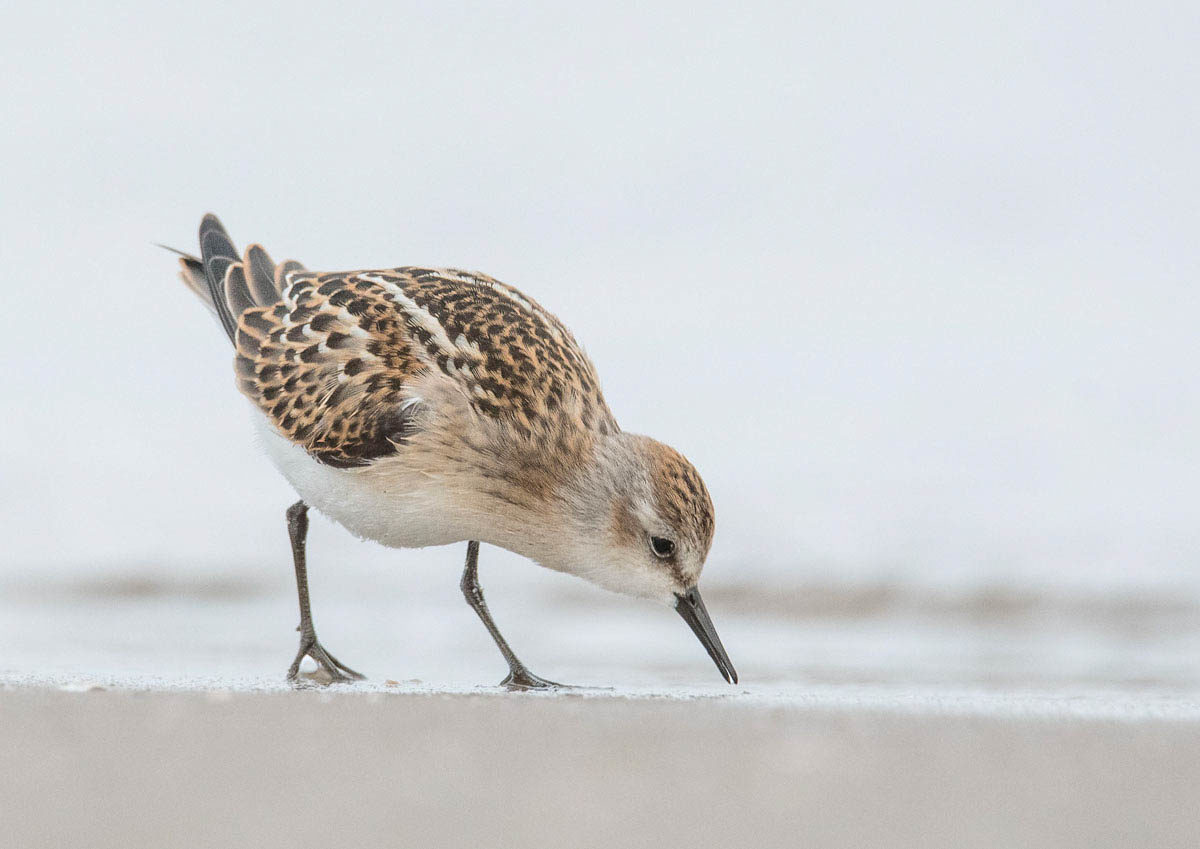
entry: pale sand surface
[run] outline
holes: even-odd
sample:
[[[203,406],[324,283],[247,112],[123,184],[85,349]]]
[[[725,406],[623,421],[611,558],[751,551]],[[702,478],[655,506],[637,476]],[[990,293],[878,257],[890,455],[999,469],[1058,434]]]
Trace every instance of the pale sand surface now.
[[[242,692],[107,689],[75,691],[9,684],[0,694],[0,842],[7,847],[605,846],[1194,847],[1200,844],[1200,703],[1160,698],[1154,708],[1116,698],[895,699],[834,690],[810,699],[783,699],[778,694],[657,698],[599,694],[543,696],[393,692]]]
[[[566,585],[515,586],[497,569],[490,599],[504,630],[536,672],[560,681],[604,686],[545,696],[506,695],[491,686],[505,671],[496,650],[457,594],[456,575],[323,577],[317,625],[330,648],[372,679],[352,687],[292,691],[281,679],[295,649],[295,601],[285,576],[271,584],[149,567],[124,575],[13,576],[0,592],[0,847],[305,847],[309,846],[634,847],[1200,847],[1200,604],[1188,593],[1089,595],[987,591],[955,596],[886,585],[858,588],[713,586],[707,600],[743,681],[728,687],[673,612]]]

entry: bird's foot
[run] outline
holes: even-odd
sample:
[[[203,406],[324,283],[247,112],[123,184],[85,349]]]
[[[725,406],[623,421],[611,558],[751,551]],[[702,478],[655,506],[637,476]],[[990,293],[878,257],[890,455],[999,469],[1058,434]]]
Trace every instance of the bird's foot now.
[[[551,690],[568,688],[568,685],[564,685],[538,677],[523,667],[514,670],[499,684],[510,691]]]
[[[298,682],[301,677],[307,682],[325,685],[336,683],[344,683],[356,680],[365,680],[365,676],[348,667],[331,654],[319,643],[314,632],[302,633],[299,650],[287,674],[287,681]],[[299,667],[305,657],[311,657],[316,663],[319,669],[313,673],[300,674]]]

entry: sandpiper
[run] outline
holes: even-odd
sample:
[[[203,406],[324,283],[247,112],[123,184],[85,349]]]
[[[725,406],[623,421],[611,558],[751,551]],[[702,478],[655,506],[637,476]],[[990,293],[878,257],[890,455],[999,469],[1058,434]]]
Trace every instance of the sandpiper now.
[[[738,679],[696,587],[714,532],[713,505],[700,475],[679,452],[648,437],[622,432],[602,397],[595,369],[570,332],[554,315],[514,288],[481,273],[418,267],[319,273],[291,260],[276,264],[259,244],[240,254],[219,220],[209,213],[199,225],[200,258],[181,252],[182,279],[216,316],[234,346],[237,386],[258,410],[255,419],[270,457],[301,498],[286,511],[299,597],[300,647],[287,674],[294,681],[305,656],[313,659],[329,682],[363,678],[327,651],[317,639],[308,594],[305,546],[310,505],[357,535],[395,548],[468,542],[461,589],[510,666],[502,685],[513,690],[560,686],[531,673],[503,639],[489,612],[476,574],[480,541],[495,545],[613,591],[668,603],[685,619],[728,683]]]

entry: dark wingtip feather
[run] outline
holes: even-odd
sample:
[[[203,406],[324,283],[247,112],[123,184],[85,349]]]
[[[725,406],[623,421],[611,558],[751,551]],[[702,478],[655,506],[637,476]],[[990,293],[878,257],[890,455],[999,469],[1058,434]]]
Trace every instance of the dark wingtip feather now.
[[[228,265],[224,278],[224,291],[226,304],[235,320],[247,310],[257,305],[252,297],[247,285],[245,269],[241,263]]]
[[[235,338],[236,324],[229,306],[226,302],[224,290],[224,276],[230,265],[238,261],[238,255],[234,244],[218,218],[209,212],[203,217],[199,229],[199,238],[201,249],[201,258],[211,296],[222,324],[231,341]]]
[[[269,306],[275,304],[279,299],[279,295],[275,288],[274,281],[275,265],[268,254],[262,246],[257,244],[252,244],[246,250],[243,262],[246,268],[249,290],[258,306]]]
[[[202,242],[206,232],[211,231],[217,231],[224,234],[229,239],[227,232],[218,217],[214,214],[210,212],[203,215],[200,225],[200,234]]]

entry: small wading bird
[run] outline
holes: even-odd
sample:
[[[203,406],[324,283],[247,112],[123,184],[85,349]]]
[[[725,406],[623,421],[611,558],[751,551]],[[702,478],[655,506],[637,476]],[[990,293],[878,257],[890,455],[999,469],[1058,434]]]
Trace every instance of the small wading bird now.
[[[258,244],[240,256],[220,221],[210,213],[200,223],[200,258],[181,253],[182,279],[215,314],[234,348],[238,387],[259,411],[255,416],[267,453],[301,497],[286,513],[299,595],[301,644],[287,677],[295,681],[303,658],[311,657],[330,682],[362,678],[319,643],[310,610],[305,547],[310,504],[358,536],[393,547],[420,547],[468,541],[461,589],[510,666],[502,685],[513,690],[560,686],[531,674],[504,640],[487,609],[477,575],[479,544],[485,541],[617,592],[672,605],[699,639],[727,682],[738,680],[696,587],[714,532],[713,505],[700,475],[681,454],[654,439],[621,431],[601,394],[594,367],[560,320],[516,289],[480,273],[412,267],[331,273],[310,272],[293,260],[276,265]]]

